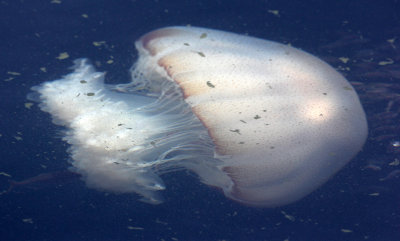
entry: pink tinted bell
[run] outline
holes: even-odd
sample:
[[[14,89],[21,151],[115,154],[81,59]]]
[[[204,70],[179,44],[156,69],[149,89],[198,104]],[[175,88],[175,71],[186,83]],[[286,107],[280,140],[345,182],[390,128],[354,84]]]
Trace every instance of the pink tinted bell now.
[[[186,167],[196,172],[204,183],[221,188],[228,197],[243,203],[251,205],[273,207],[293,202],[305,196],[325,182],[359,152],[365,142],[367,134],[367,125],[365,115],[356,93],[347,80],[333,68],[319,59],[305,52],[286,45],[242,35],[202,28],[190,27],[169,27],[153,31],[143,36],[136,44],[139,54],[139,59],[135,66],[154,89],[166,80],[172,82],[178,86],[186,103],[208,131],[214,145],[214,157],[221,161],[213,167],[188,164]]]

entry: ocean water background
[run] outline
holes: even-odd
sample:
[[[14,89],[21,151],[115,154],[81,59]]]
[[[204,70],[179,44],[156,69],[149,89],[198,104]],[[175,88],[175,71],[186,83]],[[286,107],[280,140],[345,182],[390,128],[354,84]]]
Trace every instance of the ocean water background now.
[[[54,0],[2,0],[0,7],[0,192],[0,240],[283,240],[374,240],[385,241],[400,240],[400,121],[400,1],[380,1],[365,0],[339,1],[296,0],[292,1],[204,1]],[[58,181],[21,186],[6,194],[10,180],[22,180],[42,174],[66,170],[68,166],[68,145],[61,140],[63,133],[61,128],[52,124],[49,115],[40,111],[37,105],[26,99],[31,87],[45,81],[53,80],[68,73],[74,59],[86,57],[92,60],[99,70],[107,72],[106,79],[107,83],[118,83],[130,81],[128,71],[137,56],[133,42],[143,34],[160,27],[189,24],[246,34],[293,45],[322,58],[343,73],[358,91],[368,117],[370,129],[369,137],[363,151],[348,165],[326,184],[305,198],[291,205],[270,209],[253,208],[244,206],[225,198],[223,194],[198,182],[194,175],[184,171],[163,175],[167,188],[163,193],[167,202],[156,206],[139,202],[134,194],[116,195],[89,189],[80,180]]]

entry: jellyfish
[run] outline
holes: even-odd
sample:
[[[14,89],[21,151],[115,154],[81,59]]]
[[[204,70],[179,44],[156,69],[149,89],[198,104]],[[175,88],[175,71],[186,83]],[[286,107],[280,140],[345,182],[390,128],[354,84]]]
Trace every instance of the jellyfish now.
[[[301,50],[283,44],[228,32],[196,27],[165,27],[146,34],[135,43],[139,58],[130,70],[132,80],[128,83],[113,85],[104,83],[105,73],[97,72],[87,59],[76,59],[73,72],[59,79],[33,87],[35,99],[40,102],[41,110],[50,113],[55,124],[66,127],[64,140],[70,144],[71,168],[82,176],[88,187],[116,193],[137,193],[145,203],[157,204],[164,202],[160,191],[166,188],[161,177],[166,173],[181,170],[188,170],[196,174],[200,182],[221,190],[225,196],[246,205],[264,207],[275,207],[292,203],[304,197],[322,185],[359,152],[365,142],[367,134],[367,125],[365,114],[354,89],[344,77],[323,61]]]

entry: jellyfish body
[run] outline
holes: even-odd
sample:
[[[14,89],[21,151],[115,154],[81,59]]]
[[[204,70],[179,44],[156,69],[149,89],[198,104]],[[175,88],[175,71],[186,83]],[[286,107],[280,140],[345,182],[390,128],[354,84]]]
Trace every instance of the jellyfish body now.
[[[71,146],[70,150],[74,169],[84,177],[88,186],[115,192],[134,192],[143,196],[142,200],[155,204],[163,201],[159,191],[165,188],[159,175],[176,170],[188,169],[196,173],[203,183],[220,188],[227,197],[249,205],[272,207],[291,203],[307,195],[325,182],[350,160],[363,147],[367,134],[366,118],[356,93],[347,80],[326,63],[311,55],[286,45],[250,37],[209,29],[190,27],[169,27],[150,32],[135,42],[140,56],[131,70],[132,83],[112,86],[104,84],[104,74],[96,72],[86,59],[75,60],[75,71],[61,79],[45,83],[33,89],[38,92],[42,110],[50,113],[55,123],[67,127],[65,139]]]

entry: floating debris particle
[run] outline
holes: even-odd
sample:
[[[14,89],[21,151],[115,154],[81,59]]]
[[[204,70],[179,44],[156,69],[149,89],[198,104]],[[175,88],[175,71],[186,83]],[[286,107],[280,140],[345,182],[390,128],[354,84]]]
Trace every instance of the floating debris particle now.
[[[213,88],[215,88],[215,84],[214,86],[210,81],[207,81],[206,83],[208,87]]]
[[[28,223],[33,224],[33,222],[32,218],[25,218],[21,220],[25,223]]]
[[[394,170],[387,175],[386,177],[378,179],[380,180],[378,181],[384,181],[393,179],[398,178],[399,175],[400,177],[400,169],[395,169],[397,170]]]
[[[393,143],[392,141],[392,146],[395,147],[400,147],[400,141],[394,141]]]
[[[21,74],[21,73],[10,71],[8,71],[7,74],[15,76],[20,76]]]
[[[89,15],[85,14],[80,15],[84,18],[88,18],[88,16]]]
[[[389,166],[398,166],[400,163],[399,159],[394,158],[396,159],[394,161],[389,163]]]
[[[241,135],[240,130],[238,129],[233,129],[235,130],[230,130],[230,131],[238,134]]]
[[[340,57],[339,60],[343,62],[345,65],[349,60],[349,58],[345,57]]]
[[[371,196],[379,196],[380,194],[376,192],[377,193],[371,193],[367,195]]]
[[[47,71],[46,67],[42,67],[39,69],[43,72],[47,72]]]
[[[395,63],[394,62],[392,59],[388,58],[387,57],[386,61],[381,61],[377,64],[384,66],[382,65],[387,65]]]
[[[168,225],[168,223],[160,220],[157,218],[155,221],[155,223],[158,223],[164,225]]]
[[[396,45],[395,47],[394,43],[396,40],[396,38],[391,38],[393,39],[388,39],[387,42],[391,45],[393,49],[396,49]]]
[[[55,57],[60,60],[61,60],[69,58],[69,54],[66,52],[62,52],[64,53],[60,53],[58,57]]]
[[[204,57],[205,57],[205,54],[201,52],[196,52],[199,56]]]
[[[140,227],[128,226],[127,228],[131,230],[144,230],[144,228]]]
[[[105,63],[110,64],[114,63],[114,60],[111,59],[109,60]]]
[[[3,80],[7,82],[12,80],[16,78],[13,77],[9,77],[9,78]]]
[[[28,102],[24,104],[25,108],[30,109],[34,104],[35,103]]]
[[[284,216],[285,218],[293,222],[295,221],[295,217],[286,213],[287,212],[282,211],[281,212]]]
[[[366,169],[370,169],[368,170],[379,171],[383,169],[379,166],[374,164],[369,164],[363,168]]]
[[[93,44],[94,46],[98,47],[106,44],[106,41],[94,41]]]
[[[341,229],[341,232],[346,233],[352,233],[353,231],[349,229]]]
[[[343,71],[350,71],[350,68],[348,67],[338,66],[337,69]]]
[[[203,33],[200,35],[200,39],[203,39],[207,37],[207,34],[205,33]]]
[[[270,13],[278,17],[280,17],[279,10],[268,10],[268,13]]]
[[[4,172],[0,172],[0,175],[8,177],[13,177],[9,174]]]

